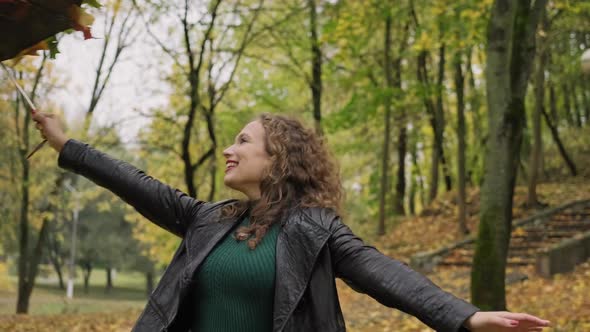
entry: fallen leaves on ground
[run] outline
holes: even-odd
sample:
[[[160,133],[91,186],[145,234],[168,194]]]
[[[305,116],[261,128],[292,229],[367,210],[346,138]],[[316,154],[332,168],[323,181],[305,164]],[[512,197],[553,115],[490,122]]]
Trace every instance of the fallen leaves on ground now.
[[[38,332],[42,331],[61,332],[127,332],[131,330],[135,321],[139,315],[138,311],[129,311],[110,313],[69,314],[53,315],[8,315],[0,316],[0,331],[23,332]]]
[[[388,230],[387,234],[379,238],[373,244],[389,256],[408,262],[411,256],[419,252],[435,250],[459,241],[463,239],[465,235],[459,234],[457,196],[455,192],[449,192],[441,196],[418,216],[405,218],[395,228]],[[577,200],[590,199],[590,182],[583,178],[574,178],[557,183],[539,184],[537,189],[539,198],[542,202],[548,204],[547,208],[551,208]],[[479,204],[480,196],[479,189],[469,189],[467,193],[467,226],[472,234],[476,234],[479,221]],[[513,207],[514,220],[530,216],[540,211],[524,208],[527,197],[527,188],[520,186],[515,188]]]
[[[590,298],[586,295],[590,294],[590,261],[578,266],[574,272],[556,276],[552,279],[544,279],[531,273],[528,280],[507,286],[507,301],[509,310],[515,312],[526,312],[552,321],[552,327],[544,330],[548,332],[585,332],[590,331]],[[416,332],[432,330],[415,318],[395,310],[386,307],[365,295],[357,293],[339,280],[338,289],[342,307],[347,325],[347,330],[351,332],[375,332],[379,331]],[[469,299],[469,288],[470,268],[461,267],[438,269],[427,276],[443,289],[464,299]]]

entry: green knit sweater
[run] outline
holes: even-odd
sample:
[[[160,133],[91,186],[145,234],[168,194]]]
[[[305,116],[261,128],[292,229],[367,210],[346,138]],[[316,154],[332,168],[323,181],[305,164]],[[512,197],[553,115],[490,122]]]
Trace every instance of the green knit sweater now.
[[[237,241],[233,237],[236,227],[215,247],[202,264],[196,274],[195,315],[192,326],[192,332],[223,332],[227,331],[256,332],[272,331],[272,323],[275,277],[275,250],[279,227],[279,223],[274,223],[255,249],[251,250],[247,245],[247,241]],[[239,226],[248,225],[249,219],[245,218]]]

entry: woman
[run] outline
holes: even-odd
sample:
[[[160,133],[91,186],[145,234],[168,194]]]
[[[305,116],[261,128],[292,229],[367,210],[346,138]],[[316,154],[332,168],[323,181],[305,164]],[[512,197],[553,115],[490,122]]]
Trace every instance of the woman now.
[[[199,201],[148,176],[128,163],[114,159],[76,140],[68,139],[53,115],[38,113],[33,116],[42,135],[59,154],[59,166],[84,176],[116,194],[153,222],[182,238],[182,242],[136,323],[135,331],[346,331],[337,295],[335,277],[341,278],[356,290],[367,294],[386,306],[393,307],[415,316],[432,328],[441,331],[540,331],[550,323],[528,314],[501,312],[484,312],[470,304],[440,289],[423,276],[362,242],[341,220],[338,214],[342,191],[337,169],[321,139],[299,122],[282,116],[263,114],[243,128],[232,145],[223,151],[226,161],[224,184],[247,195],[247,200],[229,200],[213,203]]]

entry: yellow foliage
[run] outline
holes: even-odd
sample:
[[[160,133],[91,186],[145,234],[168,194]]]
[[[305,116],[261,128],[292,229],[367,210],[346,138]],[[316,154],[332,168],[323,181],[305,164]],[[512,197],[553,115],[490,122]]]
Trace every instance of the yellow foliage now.
[[[11,282],[9,281],[8,277],[8,273],[6,263],[2,262],[0,262],[0,291],[6,291],[13,290],[13,286]]]
[[[412,47],[415,51],[421,51],[431,49],[435,43],[435,42],[432,38],[431,34],[430,34],[426,32],[422,32]]]
[[[106,212],[111,211],[111,206],[109,202],[110,201],[100,201],[98,202],[97,203],[97,210],[100,212]]]
[[[470,9],[465,9],[467,10],[463,10],[460,15],[461,19],[467,19],[474,20],[474,21],[480,18],[484,13],[482,13],[482,12]]]

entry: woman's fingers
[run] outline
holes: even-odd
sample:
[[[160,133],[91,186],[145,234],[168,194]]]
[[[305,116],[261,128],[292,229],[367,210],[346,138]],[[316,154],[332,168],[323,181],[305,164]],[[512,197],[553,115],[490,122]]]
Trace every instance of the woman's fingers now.
[[[490,312],[486,313],[485,314],[485,318],[479,323],[483,324],[481,326],[489,325],[498,327],[507,328],[513,328],[519,325],[519,322],[517,321],[496,313]]]
[[[35,127],[39,130],[43,139],[47,140],[50,146],[58,152],[60,152],[63,147],[68,139],[64,132],[61,124],[59,120],[59,116],[51,113],[36,112],[32,114],[32,118],[36,123]]]
[[[42,121],[44,117],[43,113],[39,112],[33,112],[32,115],[32,119],[36,122],[40,122]]]
[[[521,321],[519,322],[524,323],[528,323],[529,325],[540,326],[549,326],[550,322],[529,314],[523,313],[514,313],[506,312],[501,314],[504,318]]]
[[[39,111],[32,113],[32,119],[36,122],[35,124],[35,128],[40,131],[41,137],[45,140],[47,140],[46,132],[45,131],[47,125],[48,127],[47,119],[54,119],[55,115],[50,113],[46,113],[38,112]]]
[[[40,123],[44,123],[44,121],[48,118],[54,119],[55,118],[55,114],[50,113],[46,113],[37,111],[37,112],[32,113],[32,118],[35,122]]]

